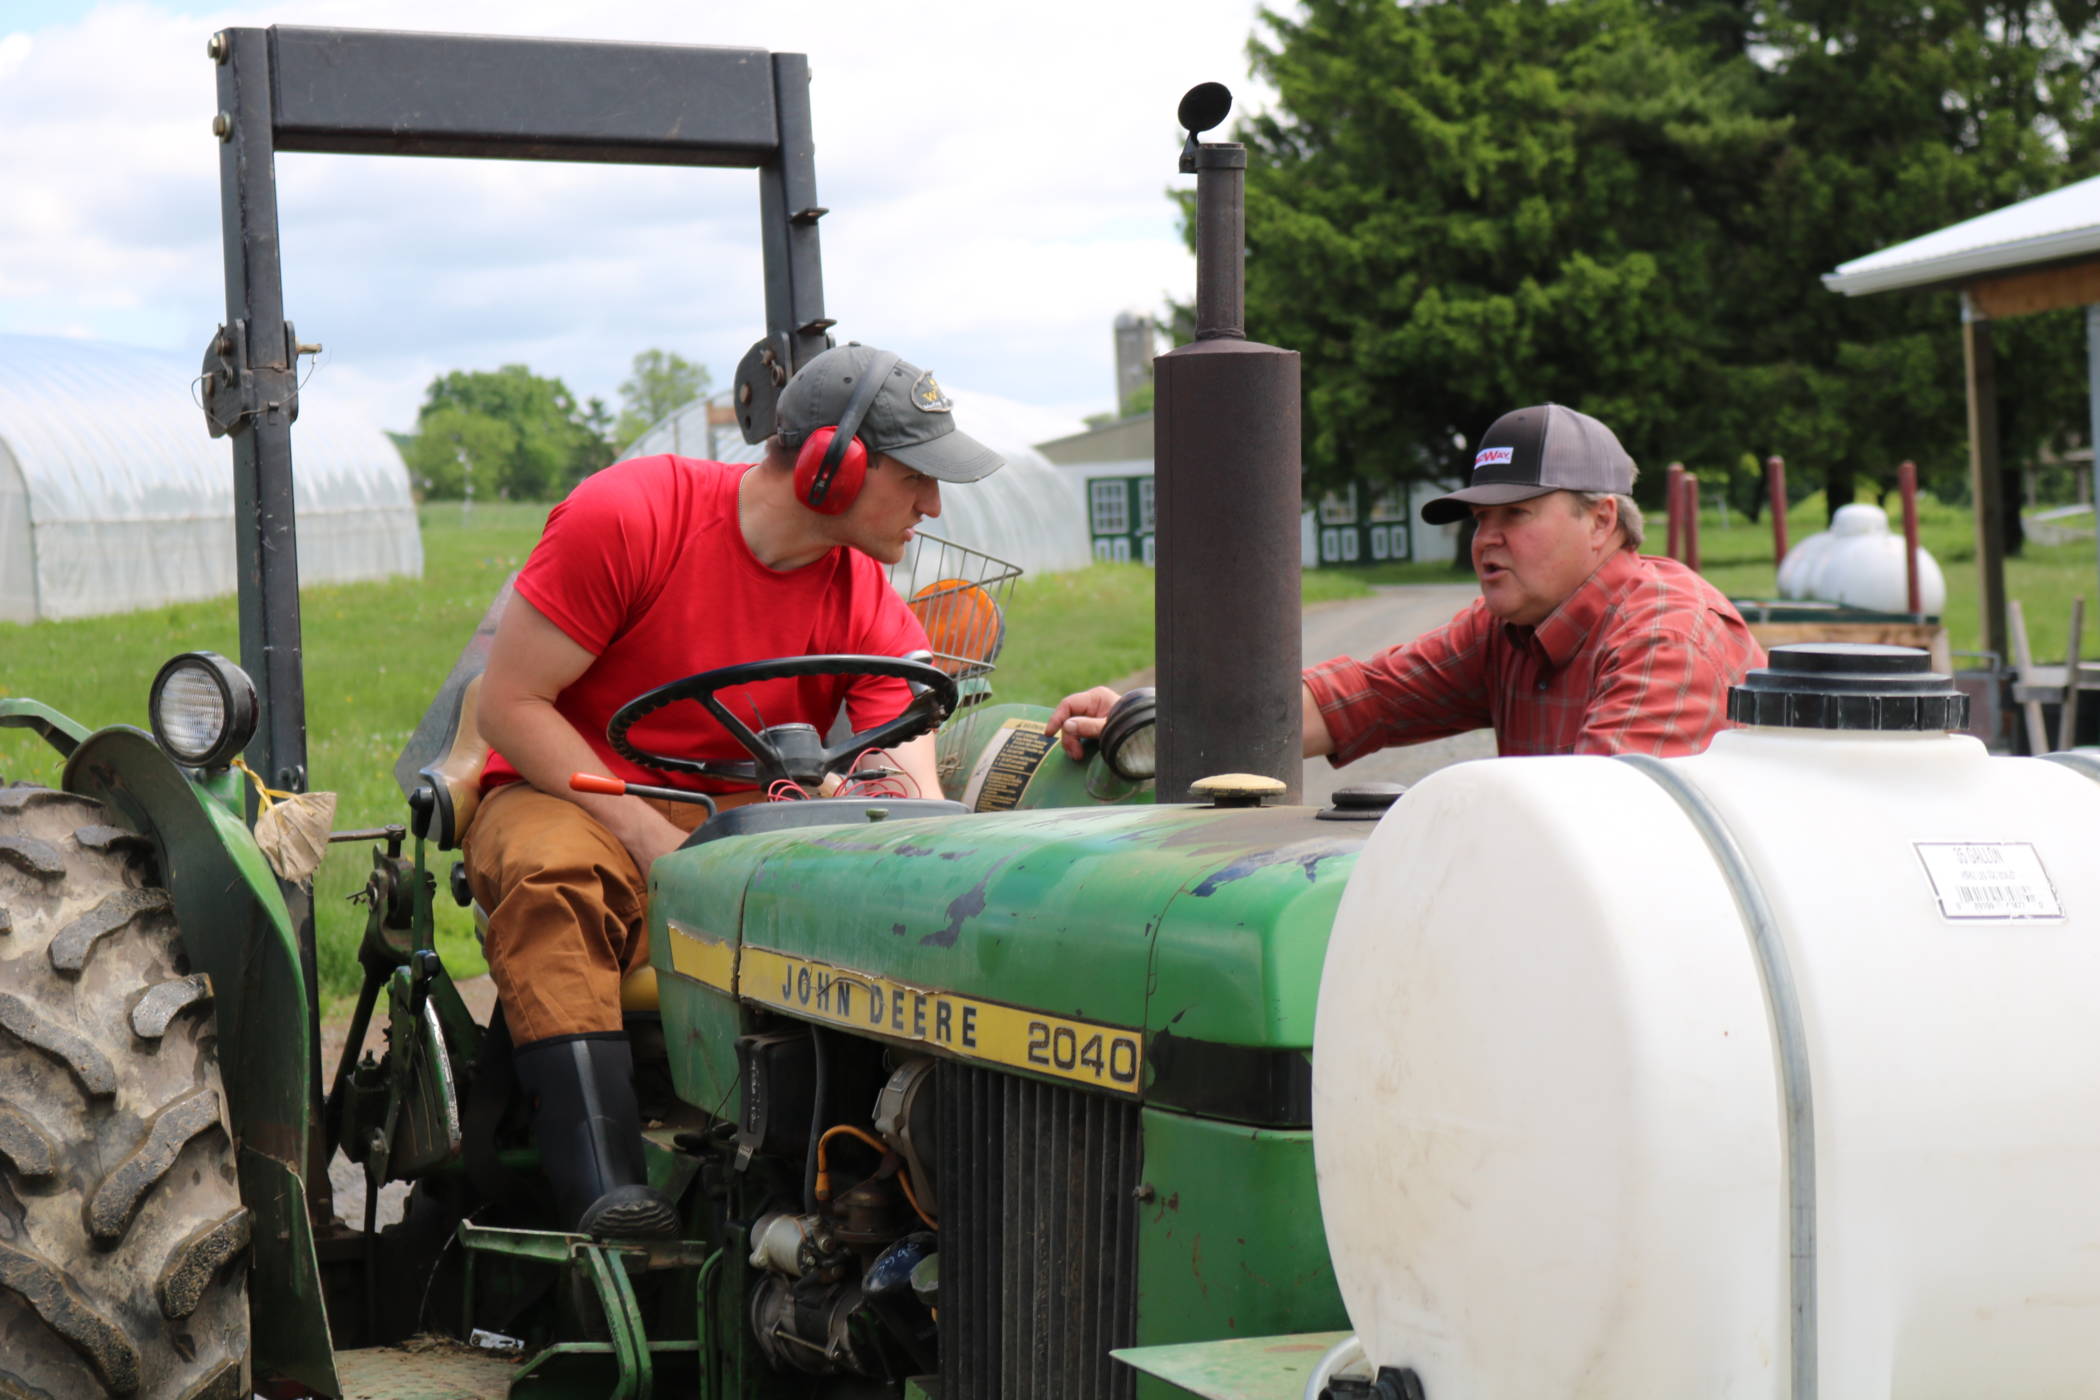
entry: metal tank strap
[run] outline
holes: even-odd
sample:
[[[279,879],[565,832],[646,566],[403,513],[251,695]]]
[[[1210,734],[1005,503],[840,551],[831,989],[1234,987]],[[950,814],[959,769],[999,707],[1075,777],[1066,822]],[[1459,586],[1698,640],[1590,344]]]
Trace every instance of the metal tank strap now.
[[[1680,772],[1653,756],[1625,754],[1618,757],[1655,781],[1677,802],[1707,844],[1744,920],[1758,965],[1778,1053],[1785,1112],[1789,1253],[1791,1400],[1815,1400],[1817,1393],[1817,1247],[1814,1122],[1807,1041],[1797,988],[1774,915],[1737,840],[1714,807]]]

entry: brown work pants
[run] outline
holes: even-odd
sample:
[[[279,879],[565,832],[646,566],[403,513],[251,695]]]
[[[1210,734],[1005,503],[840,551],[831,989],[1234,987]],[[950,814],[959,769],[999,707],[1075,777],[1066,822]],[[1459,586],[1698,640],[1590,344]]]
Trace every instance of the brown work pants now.
[[[549,1038],[621,1030],[620,983],[627,972],[647,964],[646,877],[620,841],[576,804],[515,782],[484,797],[461,846],[474,898],[489,912],[485,951],[512,1041],[520,1046]],[[691,830],[706,818],[702,805],[644,799],[683,829]],[[739,805],[763,795],[754,791],[717,797],[722,806]]]

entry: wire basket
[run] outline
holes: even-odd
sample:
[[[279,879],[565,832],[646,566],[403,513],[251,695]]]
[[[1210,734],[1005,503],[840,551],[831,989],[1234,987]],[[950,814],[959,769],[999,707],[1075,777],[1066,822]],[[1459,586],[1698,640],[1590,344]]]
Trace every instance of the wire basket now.
[[[961,693],[958,711],[942,729],[938,742],[939,774],[944,790],[951,787],[969,750],[981,703],[991,695],[989,678],[1004,640],[1004,614],[1021,567],[976,550],[921,533],[916,536],[905,557],[889,569],[890,580],[927,632],[935,666],[957,679]]]

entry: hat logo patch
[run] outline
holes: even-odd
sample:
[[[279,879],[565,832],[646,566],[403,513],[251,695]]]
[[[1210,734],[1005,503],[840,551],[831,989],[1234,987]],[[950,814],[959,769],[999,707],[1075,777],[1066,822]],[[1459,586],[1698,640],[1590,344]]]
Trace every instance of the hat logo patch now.
[[[1487,466],[1506,465],[1512,462],[1514,457],[1514,448],[1507,446],[1483,448],[1476,456],[1473,467],[1476,472]]]
[[[921,374],[914,384],[911,394],[912,405],[923,413],[947,413],[953,410],[952,401],[947,397],[930,371]]]

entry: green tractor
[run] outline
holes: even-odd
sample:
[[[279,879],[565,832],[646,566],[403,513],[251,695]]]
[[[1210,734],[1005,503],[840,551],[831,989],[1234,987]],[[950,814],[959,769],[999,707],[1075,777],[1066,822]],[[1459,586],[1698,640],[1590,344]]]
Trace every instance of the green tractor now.
[[[1191,806],[1151,806],[1154,745],[1184,744],[1136,693],[1083,763],[1042,737],[1043,709],[993,703],[978,654],[907,664],[922,687],[914,722],[941,729],[942,799],[820,798],[726,811],[650,870],[653,973],[628,989],[652,1181],[680,1204],[678,1240],[615,1245],[555,1231],[500,1033],[476,1021],[432,948],[433,903],[461,887],[443,855],[470,819],[477,775],[472,693],[493,610],[403,755],[404,822],[336,837],[372,843],[361,995],[341,1062],[321,1064],[311,891],[272,869],[237,759],[280,792],[307,791],[290,448],[299,342],[282,313],[272,161],[277,150],[637,161],[759,170],[769,332],[739,369],[738,413],[755,441],[789,372],[825,345],[805,61],[797,54],[284,28],[217,35],[229,318],[205,351],[204,410],[235,461],[244,669],[207,652],[170,659],[147,696],[151,728],[86,729],[32,700],[0,700],[0,723],[37,731],[65,757],[60,786],[0,789],[0,1349],[0,1397],[562,1396],[1097,1397],[1171,1393],[1110,1356],[1128,1346],[1327,1330],[1344,1322],[1316,1203],[1310,1128],[1312,1015],[1329,926],[1378,802],[1326,813],[1262,804],[1271,780],[1221,780]],[[365,1172],[364,1219],[337,1221],[325,1169],[340,1149]],[[379,1187],[412,1183],[404,1219],[380,1228]],[[375,1019],[386,1028],[384,1057],[358,1054]]]

